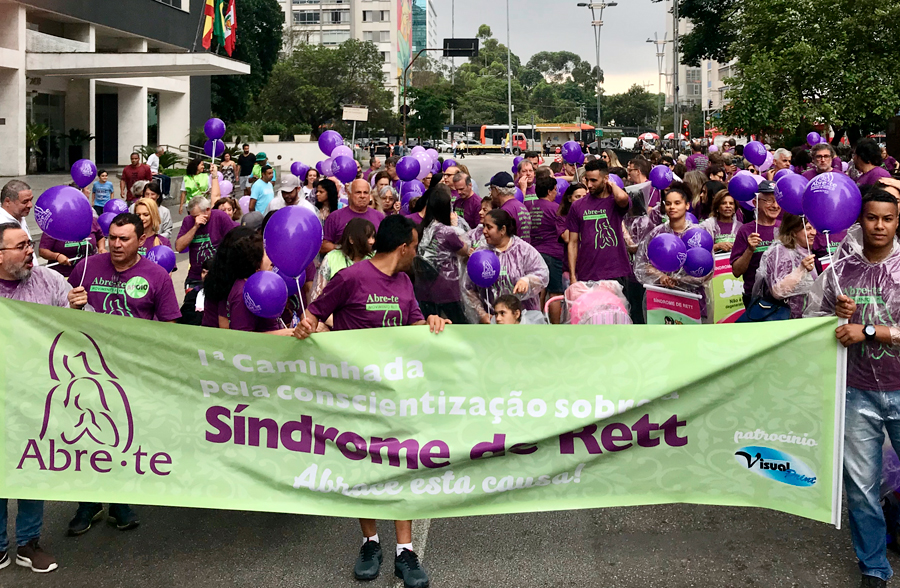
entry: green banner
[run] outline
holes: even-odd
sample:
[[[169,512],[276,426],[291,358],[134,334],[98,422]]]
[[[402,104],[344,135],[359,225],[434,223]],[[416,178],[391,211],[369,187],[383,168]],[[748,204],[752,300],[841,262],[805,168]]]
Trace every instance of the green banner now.
[[[0,299],[2,372],[0,379],[0,497],[113,502],[392,519],[443,517],[679,502],[764,507],[832,523],[839,521],[843,376],[834,331],[838,319],[816,319],[684,329],[644,326],[451,326],[436,336],[425,327],[389,328],[315,335],[309,340],[182,326],[35,305]]]

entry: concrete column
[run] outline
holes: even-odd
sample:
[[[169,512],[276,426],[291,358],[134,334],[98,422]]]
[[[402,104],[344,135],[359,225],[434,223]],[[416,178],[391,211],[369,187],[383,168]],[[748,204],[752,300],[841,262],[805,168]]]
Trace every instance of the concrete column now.
[[[0,7],[0,118],[5,119],[0,126],[0,176],[24,176],[27,171],[27,160],[25,134],[26,126],[26,78],[25,74],[26,32],[26,12],[23,5],[2,3]]]
[[[159,143],[165,145],[178,146],[189,142],[190,120],[190,94],[188,89],[185,93],[165,92],[159,92]],[[185,83],[185,89],[189,88],[189,84]]]
[[[147,52],[147,40],[143,38],[120,38],[117,43],[118,47],[118,52],[123,53],[143,53]]]
[[[147,107],[147,87],[128,87],[120,86],[118,90],[118,164],[123,165],[130,164],[130,155],[136,145],[144,146],[147,142],[147,128],[148,124]]]
[[[68,84],[65,99],[66,130],[76,128],[87,130],[93,135],[95,131],[95,81],[91,79],[73,79]],[[85,145],[85,156],[95,161],[95,140]]]

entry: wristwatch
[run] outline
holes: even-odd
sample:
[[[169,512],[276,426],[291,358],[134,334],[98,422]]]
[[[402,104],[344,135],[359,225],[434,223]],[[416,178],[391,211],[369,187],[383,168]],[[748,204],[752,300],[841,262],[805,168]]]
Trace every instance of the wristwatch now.
[[[866,341],[870,341],[870,342],[875,340],[876,332],[875,326],[871,325],[865,325],[863,331]]]

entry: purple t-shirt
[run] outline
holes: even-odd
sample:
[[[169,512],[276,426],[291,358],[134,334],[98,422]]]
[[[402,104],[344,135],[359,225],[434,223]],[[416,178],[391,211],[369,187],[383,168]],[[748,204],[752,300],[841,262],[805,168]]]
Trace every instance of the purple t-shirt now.
[[[238,226],[227,213],[218,209],[212,209],[206,224],[198,229],[189,246],[190,267],[187,278],[195,280],[200,280],[202,272],[202,264],[214,255],[224,236],[233,228]],[[194,217],[189,215],[184,218],[177,239],[185,235],[195,224]]]
[[[208,298],[205,298],[204,305],[204,309],[201,326],[217,328],[219,327],[218,316],[227,316],[226,301],[221,301],[217,302],[213,301]]]
[[[685,160],[685,168],[689,171],[705,171],[709,164],[708,157],[700,153],[693,153]]]
[[[478,195],[473,193],[470,197],[466,198],[457,197],[454,204],[454,210],[459,217],[462,217],[471,228],[476,227],[480,222],[481,199]]]
[[[858,177],[857,182],[858,186],[874,185],[880,178],[890,178],[891,176],[887,170],[881,167],[875,167]]]
[[[384,218],[384,214],[371,208],[366,208],[365,212],[361,213],[354,212],[350,207],[345,207],[331,213],[326,219],[324,225],[324,240],[337,244],[340,242],[343,231],[349,221],[355,218],[363,218],[372,222],[375,227],[376,231]]]
[[[0,297],[16,300],[65,308],[69,307],[68,293],[72,288],[60,274],[44,267],[34,266],[29,277],[23,280],[17,281],[0,280]]]
[[[162,245],[172,248],[170,241],[167,238],[160,235],[156,235],[147,238],[142,246],[138,248],[139,255],[146,256],[147,252],[157,246]]]
[[[811,180],[818,175],[822,173],[827,173],[831,172],[836,173],[842,173],[841,169],[837,169],[835,168],[829,169],[824,172],[820,172],[814,167],[805,171],[801,174],[805,179]]]
[[[564,246],[559,242],[559,238],[565,230],[565,226],[560,223],[561,218],[557,214],[559,205],[554,202],[543,199],[526,200],[526,206],[531,213],[532,236],[532,245],[538,252],[562,261],[564,260]]]
[[[103,238],[103,234],[99,225],[97,219],[92,219],[91,232],[87,239],[78,242],[66,241],[62,241],[54,239],[45,233],[41,236],[39,248],[44,249],[48,249],[57,254],[62,254],[71,260],[76,261],[84,257],[86,252],[86,245],[89,245],[89,255],[93,255],[97,253],[97,246],[98,240]],[[59,264],[53,265],[51,269],[55,270],[63,276],[68,277],[72,272],[74,268],[74,262],[73,265],[63,265]]]
[[[749,246],[748,239],[751,234],[758,232],[762,241],[760,245],[755,249],[748,267],[743,275],[745,295],[751,294],[763,253],[775,243],[777,232],[777,225],[769,226],[759,225],[757,231],[757,224],[753,222],[742,225],[738,230],[730,256],[730,261],[732,265],[742,256]]]
[[[580,238],[576,266],[576,276],[578,280],[585,281],[609,280],[631,276],[632,269],[627,249],[622,234],[622,223],[631,205],[619,208],[612,195],[601,198],[589,194],[573,203],[567,217],[567,228],[570,232],[579,234]]]
[[[332,314],[335,331],[393,326],[407,326],[425,319],[417,303],[411,281],[405,273],[401,272],[393,276],[388,276],[376,268],[370,260],[363,260],[338,272],[329,282],[320,297],[310,304],[309,311],[322,321]]]
[[[136,265],[121,273],[117,272],[111,261],[110,253],[92,256],[79,262],[69,278],[69,283],[76,288],[82,283],[88,295],[88,304],[97,312],[108,314],[162,321],[172,321],[181,317],[180,311],[171,278],[162,267],[140,256]]]
[[[221,316],[228,316],[230,330],[250,332],[266,332],[280,329],[281,325],[278,319],[267,319],[258,317],[248,310],[243,298],[246,279],[240,279],[235,281],[224,305],[219,305],[218,312],[225,310],[226,314]]]
[[[846,236],[848,231],[828,234],[827,239],[825,233],[817,233],[812,244],[812,252],[819,258],[834,254],[837,250],[840,244]]]
[[[511,198],[499,208],[510,214],[516,222],[516,235],[527,243],[531,244],[531,218],[528,210],[525,205],[514,198]]]

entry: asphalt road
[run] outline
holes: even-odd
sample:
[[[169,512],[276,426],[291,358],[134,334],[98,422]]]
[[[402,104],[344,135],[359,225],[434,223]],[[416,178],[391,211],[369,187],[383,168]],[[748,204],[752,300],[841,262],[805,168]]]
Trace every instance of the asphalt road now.
[[[414,546],[431,576],[433,586],[455,588],[508,586],[525,588],[575,586],[631,588],[728,587],[856,587],[858,574],[844,512],[843,530],[792,516],[766,510],[686,505],[665,505],[419,521],[414,524]],[[42,545],[59,560],[60,568],[51,574],[36,574],[15,565],[0,571],[0,587],[135,588],[315,587],[359,587],[350,572],[361,540],[356,520],[310,516],[137,506],[142,525],[134,531],[121,532],[103,522],[79,538],[66,538],[66,527],[77,505],[66,503],[46,503]],[[401,585],[393,576],[393,532],[391,523],[382,523],[379,528],[386,555],[380,578],[366,585],[376,588]],[[464,159],[481,187],[497,171],[508,169],[512,158],[484,156]],[[12,533],[16,501],[10,502],[8,530]],[[893,565],[900,565],[897,555],[888,554]],[[180,255],[179,270],[186,264]]]

